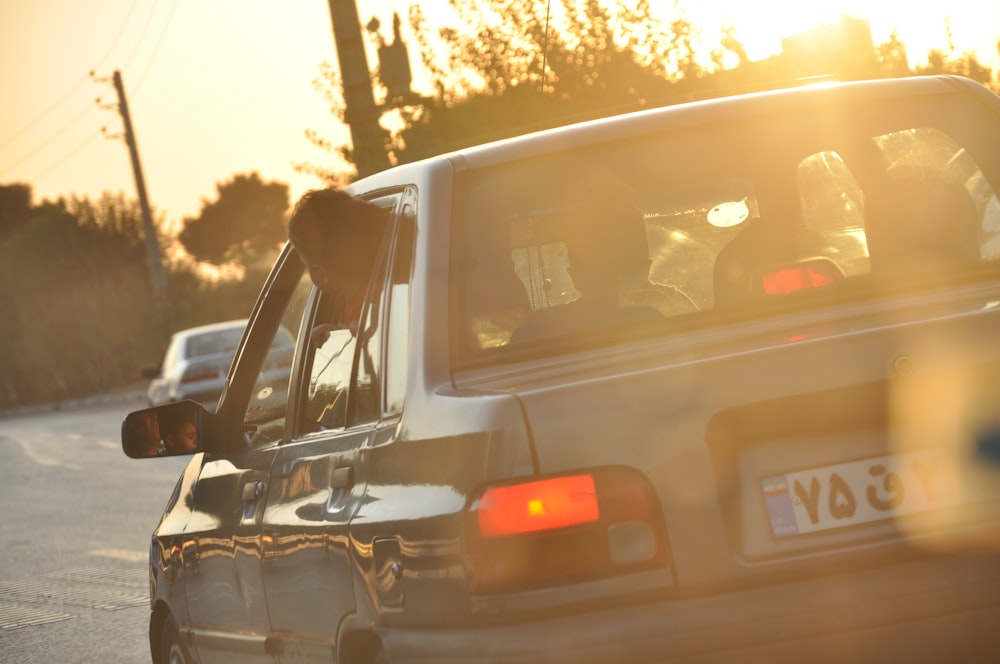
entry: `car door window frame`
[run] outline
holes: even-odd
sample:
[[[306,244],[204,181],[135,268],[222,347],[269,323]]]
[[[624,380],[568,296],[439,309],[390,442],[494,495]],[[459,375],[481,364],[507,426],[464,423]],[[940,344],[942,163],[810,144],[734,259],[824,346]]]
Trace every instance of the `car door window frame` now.
[[[399,206],[391,248],[385,306],[385,323],[383,327],[382,406],[382,418],[397,416],[403,411],[409,363],[410,299],[410,285],[412,280],[416,231],[417,191],[415,187],[408,187],[403,193]]]
[[[384,400],[384,383],[381,373],[385,347],[385,326],[383,322],[387,305],[386,290],[397,227],[401,212],[402,188],[376,192],[363,198],[378,205],[382,201],[391,200],[391,204],[382,206],[392,209],[392,215],[375,262],[361,312],[361,324],[358,331],[358,342],[353,349],[351,375],[346,394],[346,425],[327,429],[317,429],[315,420],[311,421],[307,414],[314,348],[309,339],[324,305],[324,297],[314,286],[298,332],[299,350],[293,372],[293,385],[290,391],[288,409],[289,415],[284,442],[320,435],[325,435],[332,431],[349,430],[375,425],[380,419]],[[369,417],[359,417],[357,411],[359,366],[365,343],[362,336],[374,312],[378,326],[370,340],[374,342],[376,381],[374,396],[376,400]]]
[[[305,272],[305,268],[290,244],[286,244],[262,287],[261,292],[248,319],[246,330],[236,351],[231,370],[218,407],[220,431],[224,432],[223,451],[238,451],[248,448],[243,422],[257,378],[260,373],[279,327]],[[297,359],[291,371],[296,371]]]

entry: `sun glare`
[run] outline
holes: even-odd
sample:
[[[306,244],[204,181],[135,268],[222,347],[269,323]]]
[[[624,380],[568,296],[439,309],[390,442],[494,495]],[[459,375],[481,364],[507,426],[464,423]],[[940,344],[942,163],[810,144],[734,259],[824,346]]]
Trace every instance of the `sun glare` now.
[[[997,45],[1000,35],[1000,3],[987,3],[980,0],[958,0],[915,8],[912,0],[814,0],[810,3],[799,0],[757,0],[751,3],[740,0],[678,0],[677,5],[702,33],[707,45],[715,39],[723,25],[731,24],[751,59],[762,59],[781,52],[781,39],[825,25],[835,24],[845,15],[869,21],[874,44],[885,43],[894,31],[906,46],[911,66],[925,63],[927,52],[932,49],[948,49],[950,31],[957,53],[975,50],[981,62],[1000,68]],[[366,0],[360,13],[364,16],[397,12],[404,18],[413,0]],[[446,0],[428,0],[419,4],[432,23],[450,15]],[[667,24],[673,17],[675,0],[650,0],[654,11]]]
[[[758,0],[758,2],[732,6],[723,12],[723,17],[733,24],[741,40],[751,53],[757,52],[762,55],[769,55],[776,51],[776,47],[782,37],[793,35],[839,19],[842,12],[833,7],[841,3],[827,2],[793,2],[786,0]],[[691,2],[688,11],[694,13],[698,11],[698,5]]]
[[[982,62],[997,62],[997,41],[1000,37],[1000,29],[996,20],[1000,14],[1000,6],[989,8],[984,3],[962,0],[914,9],[913,3],[907,0],[818,0],[811,2],[796,0],[758,0],[754,2],[738,3],[731,0],[701,0],[697,2],[681,0],[680,7],[708,38],[723,24],[731,24],[751,59],[761,59],[780,52],[782,39],[820,26],[834,24],[846,15],[869,21],[874,44],[885,43],[894,31],[906,46],[911,65],[925,62],[928,50],[949,48],[949,32],[958,53],[975,49]],[[670,12],[673,4],[664,2],[660,11]]]

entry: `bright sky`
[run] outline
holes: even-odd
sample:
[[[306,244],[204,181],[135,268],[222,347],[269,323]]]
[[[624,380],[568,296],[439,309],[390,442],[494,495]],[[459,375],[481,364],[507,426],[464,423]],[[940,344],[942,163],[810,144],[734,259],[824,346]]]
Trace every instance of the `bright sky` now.
[[[122,133],[118,111],[99,107],[96,98],[106,105],[117,101],[110,78],[116,68],[122,73],[150,200],[158,215],[173,223],[199,213],[202,200],[215,200],[216,186],[237,174],[258,171],[265,180],[289,183],[293,201],[306,190],[322,185],[315,177],[296,173],[292,164],[306,162],[329,164],[329,156],[305,140],[309,128],[340,143],[348,137],[313,84],[322,61],[336,63],[329,9],[325,0],[159,0],[88,0],[0,1],[0,184],[30,183],[36,201],[75,194],[97,197],[104,191],[121,192],[134,199],[136,190],[125,143],[102,136]],[[852,14],[870,21],[875,44],[883,42],[896,27],[913,60],[923,60],[928,49],[947,47],[945,22],[948,17],[957,51],[974,50],[983,62],[999,70],[1000,3],[993,0],[954,0],[916,9],[914,0],[679,0],[689,17],[711,38],[728,18],[755,60],[779,51],[779,38]],[[387,32],[393,8],[403,15],[414,0],[357,0],[362,23],[377,14]],[[448,0],[420,0],[426,16],[432,17]],[[654,5],[669,11],[673,0],[653,0]],[[419,66],[411,48],[411,63]]]

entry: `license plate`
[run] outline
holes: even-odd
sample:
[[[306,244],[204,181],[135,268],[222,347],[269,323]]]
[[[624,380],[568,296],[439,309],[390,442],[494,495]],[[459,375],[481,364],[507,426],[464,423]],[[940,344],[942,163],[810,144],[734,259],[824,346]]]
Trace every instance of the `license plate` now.
[[[878,521],[960,504],[962,492],[956,474],[948,471],[949,464],[942,459],[943,455],[922,451],[883,456],[761,478],[761,487],[773,534],[777,539]]]

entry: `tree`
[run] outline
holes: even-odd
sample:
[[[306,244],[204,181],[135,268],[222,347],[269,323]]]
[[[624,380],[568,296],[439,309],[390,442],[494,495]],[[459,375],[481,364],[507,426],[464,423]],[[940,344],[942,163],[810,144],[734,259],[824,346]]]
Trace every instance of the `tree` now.
[[[876,56],[880,65],[883,69],[886,75],[896,77],[909,75],[910,71],[905,44],[899,38],[897,30],[893,30],[888,41],[876,47]]]
[[[32,191],[30,185],[17,183],[8,185],[0,185],[0,245],[7,236],[28,222],[31,212]]]
[[[731,24],[722,25],[716,45],[706,44],[699,29],[688,20],[676,0],[669,15],[656,15],[652,10],[653,0],[449,0],[452,24],[432,29],[418,4],[410,7],[409,20],[419,56],[434,92],[415,101],[393,102],[384,90],[378,102],[397,116],[389,148],[390,163],[404,163],[479,143],[585,119],[733,93],[766,90],[798,83],[802,77],[832,74],[844,80],[930,73],[956,73],[990,85],[994,74],[969,53],[956,56],[949,36],[949,51],[931,51],[927,67],[910,72],[905,46],[894,32],[885,44],[872,45],[867,21],[845,16],[838,23],[793,36],[797,48],[751,63]],[[322,73],[325,84],[318,84],[341,121],[346,111],[335,71],[328,66]],[[306,132],[316,146],[338,156],[341,164],[353,161],[350,146],[332,144],[314,132]],[[299,164],[296,168],[334,181],[349,178],[339,163],[327,168]],[[817,56],[816,38],[839,49],[839,55]],[[378,44],[386,43],[373,20],[369,29]]]
[[[280,182],[263,182],[259,173],[237,174],[230,181],[217,184],[217,198],[213,201],[202,201],[200,216],[193,218],[185,218],[179,240],[196,260],[220,264],[233,261],[246,265],[269,257],[287,236],[283,223],[290,201],[288,185]]]
[[[965,52],[957,55],[954,50],[932,49],[927,53],[927,65],[916,67],[915,73],[919,75],[938,74],[948,74],[962,76],[972,79],[987,86],[991,86],[993,77],[993,70],[980,63],[974,52]]]
[[[667,26],[654,16],[648,0],[610,5],[596,0],[562,0],[551,7],[543,0],[450,0],[457,23],[433,33],[418,7],[411,8],[410,20],[418,41],[422,61],[438,94],[420,106],[401,110],[404,127],[394,138],[395,161],[410,161],[454,148],[551,126],[660,104],[684,87],[709,73],[696,59],[696,45],[701,35],[674,2],[672,19]]]
[[[17,226],[0,245],[0,309],[7,313],[0,331],[0,403],[6,404],[65,398],[135,379],[137,372],[130,349],[155,339],[156,329],[147,323],[152,317],[151,295],[146,275],[138,204],[107,194],[97,201],[73,198],[30,207],[25,221]]]
[[[390,162],[404,163],[465,146],[576,121],[663,104],[687,94],[716,67],[711,59],[703,65],[695,55],[702,35],[674,2],[672,18],[666,25],[651,11],[651,0],[554,0],[450,0],[454,24],[433,30],[417,4],[410,7],[409,20],[424,71],[428,73],[434,93],[410,103],[393,103],[385,89],[378,100],[385,110],[393,109],[401,126],[391,135]],[[336,72],[326,66],[320,86],[341,121],[345,113]],[[313,132],[306,133],[316,146],[349,162],[353,156],[347,146],[334,146]],[[300,163],[296,168],[333,180],[338,176],[334,170]],[[730,39],[719,46],[715,55],[727,54],[737,41]],[[377,44],[386,43],[374,21],[369,24]]]
[[[145,257],[141,231],[141,218],[137,203],[127,200],[121,195],[106,194],[96,201],[85,198],[73,198],[69,201],[46,202],[29,208],[23,221],[9,234],[0,249],[0,281],[8,285],[17,284],[5,292],[23,304],[45,302],[51,293],[67,291],[96,275],[116,275],[118,270],[144,266]]]
[[[926,66],[916,68],[915,73],[919,75],[936,74],[946,74],[963,76],[971,79],[990,87],[994,78],[992,69],[981,64],[974,52],[969,51],[958,54],[956,48],[950,19],[945,19],[946,49],[933,49],[928,52]]]

